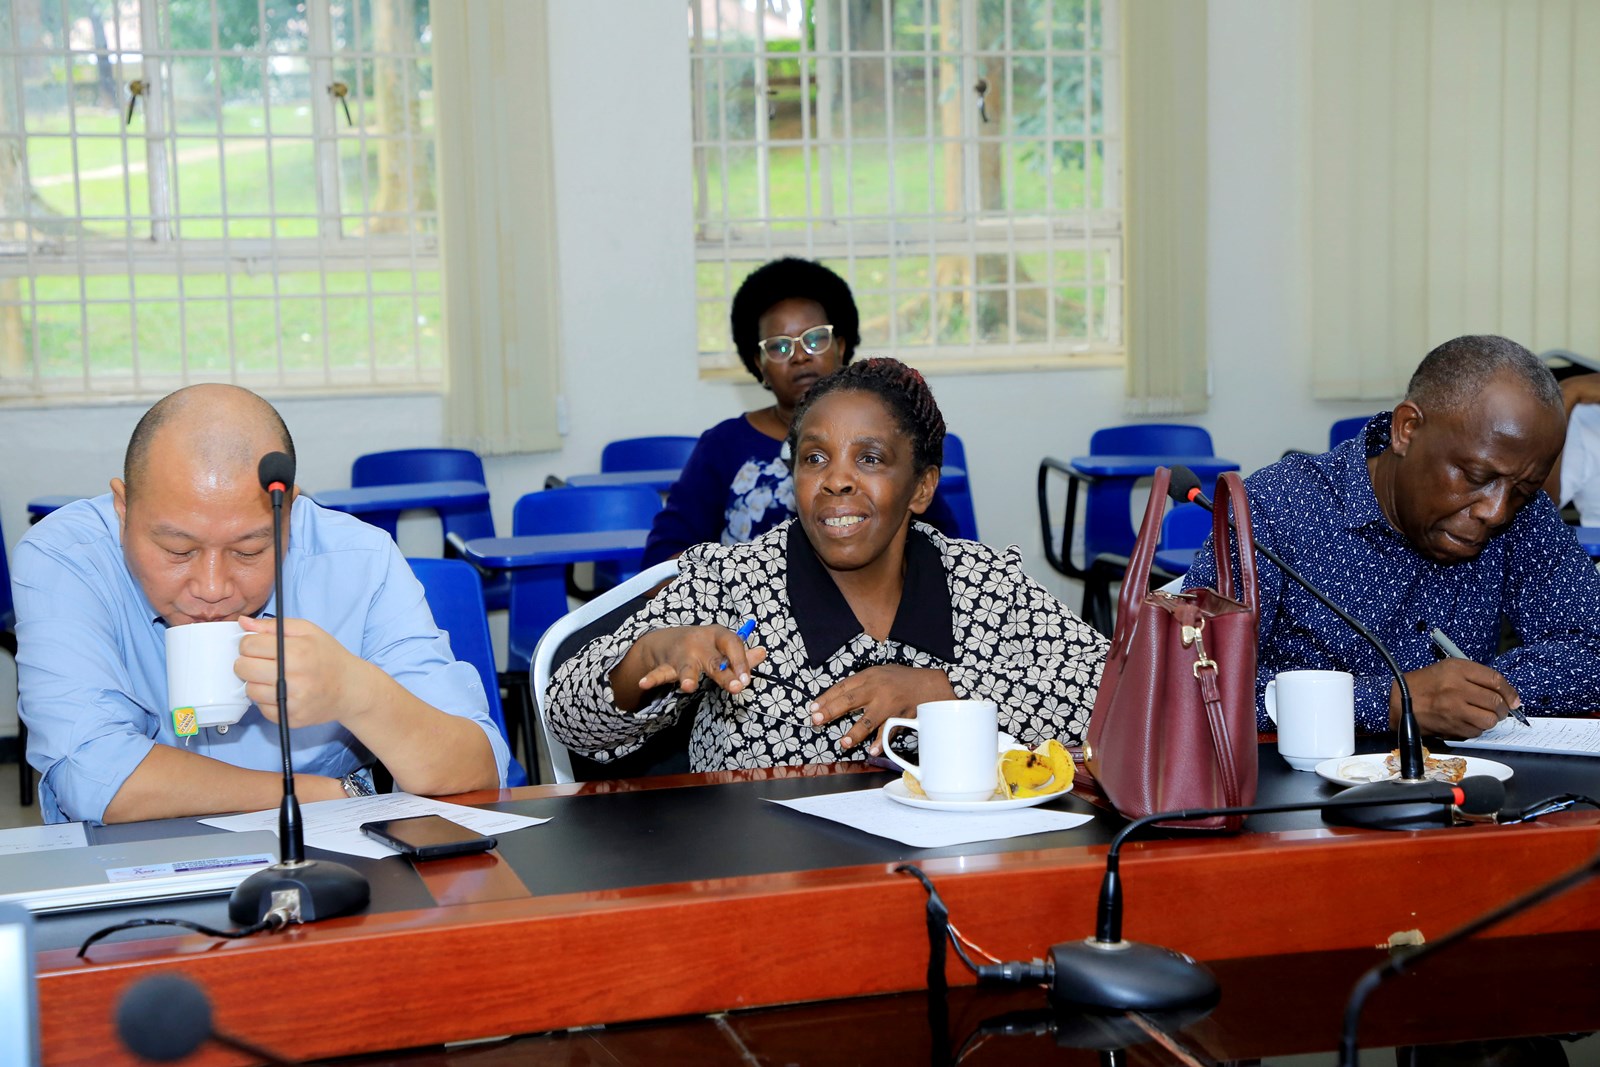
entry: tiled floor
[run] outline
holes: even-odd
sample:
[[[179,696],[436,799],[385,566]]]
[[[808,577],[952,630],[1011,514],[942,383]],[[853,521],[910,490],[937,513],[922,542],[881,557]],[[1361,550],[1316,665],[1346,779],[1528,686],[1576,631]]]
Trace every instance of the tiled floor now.
[[[0,829],[25,825],[38,825],[41,821],[37,800],[31,807],[22,807],[19,803],[18,790],[19,786],[17,765],[13,762],[8,762],[0,766]]]

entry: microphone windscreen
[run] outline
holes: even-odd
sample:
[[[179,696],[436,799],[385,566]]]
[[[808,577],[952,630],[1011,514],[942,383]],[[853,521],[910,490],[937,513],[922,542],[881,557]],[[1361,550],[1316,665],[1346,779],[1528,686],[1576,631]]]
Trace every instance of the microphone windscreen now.
[[[1169,496],[1177,503],[1190,503],[1190,495],[1193,491],[1202,489],[1199,479],[1189,467],[1178,465],[1171,468],[1169,487]]]
[[[1505,788],[1503,782],[1491,775],[1474,775],[1462,779],[1457,785],[1463,798],[1455,805],[1462,813],[1472,815],[1486,815],[1499,811],[1505,800]]]
[[[175,973],[147,978],[133,985],[119,1000],[115,1016],[117,1031],[124,1045],[136,1055],[156,1062],[170,1062],[184,1059],[201,1046],[212,1034],[211,1004],[203,991],[190,979]]]
[[[284,452],[274,451],[263,456],[258,467],[258,474],[261,486],[265,490],[270,491],[270,487],[275,483],[281,483],[286,489],[294,485],[295,471],[295,461]]]

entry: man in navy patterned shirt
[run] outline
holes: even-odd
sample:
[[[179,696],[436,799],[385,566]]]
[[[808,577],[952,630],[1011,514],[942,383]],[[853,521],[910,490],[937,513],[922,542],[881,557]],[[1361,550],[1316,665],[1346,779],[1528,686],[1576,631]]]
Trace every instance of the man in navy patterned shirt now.
[[[1529,714],[1579,714],[1600,709],[1600,576],[1541,488],[1563,445],[1564,411],[1560,390],[1544,364],[1528,350],[1502,337],[1467,336],[1442,344],[1421,362],[1400,405],[1371,419],[1363,434],[1320,456],[1290,456],[1246,478],[1254,536],[1372,630],[1387,645],[1405,674],[1423,732],[1457,738],[1478,736],[1519,705]],[[1399,714],[1398,690],[1373,647],[1259,556],[1261,609],[1257,689],[1258,727],[1272,729],[1260,698],[1266,682],[1284,670],[1327,668],[1353,672],[1357,725],[1368,731],[1388,730]],[[1184,586],[1215,586],[1215,560],[1209,540],[1198,554]],[[1439,659],[1425,631],[1436,625],[1452,638],[1470,660]],[[1521,646],[1499,654],[1502,617],[1516,633]]]

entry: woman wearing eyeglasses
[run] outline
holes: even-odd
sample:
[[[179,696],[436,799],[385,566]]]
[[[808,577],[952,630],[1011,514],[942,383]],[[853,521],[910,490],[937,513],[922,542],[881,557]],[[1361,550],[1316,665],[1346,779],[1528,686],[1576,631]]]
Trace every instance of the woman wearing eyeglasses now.
[[[643,554],[643,567],[677,556],[692,545],[706,543],[736,544],[751,540],[794,515],[793,483],[782,450],[797,408],[815,381],[849,364],[860,342],[859,314],[848,284],[838,274],[816,262],[790,257],[769,262],[752,272],[735,293],[730,314],[732,340],[746,369],[772,394],[773,404],[724,421],[704,432],[654,522]],[[924,519],[940,530],[953,533],[955,520],[942,500],[937,498]]]

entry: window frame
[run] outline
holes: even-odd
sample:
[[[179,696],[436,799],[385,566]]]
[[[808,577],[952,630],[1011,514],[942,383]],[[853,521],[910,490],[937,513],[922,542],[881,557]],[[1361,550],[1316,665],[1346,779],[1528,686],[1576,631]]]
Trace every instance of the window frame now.
[[[75,214],[66,217],[79,228],[108,222],[126,235],[39,235],[32,210],[0,219],[0,283],[24,283],[27,294],[3,302],[18,308],[34,329],[20,357],[21,375],[0,374],[0,405],[112,402],[160,395],[195,381],[225,381],[278,393],[308,394],[439,392],[444,382],[442,338],[425,361],[418,329],[412,329],[409,362],[382,365],[375,330],[375,300],[408,299],[416,322],[422,302],[442,304],[443,285],[437,228],[438,206],[418,212],[407,168],[408,224],[401,233],[346,233],[346,219],[379,216],[365,161],[383,139],[410,146],[409,159],[428,152],[432,134],[407,113],[403,133],[392,137],[363,123],[342,137],[335,98],[316,89],[332,85],[338,66],[356,67],[350,106],[364,121],[376,102],[363,98],[363,82],[381,61],[401,61],[408,90],[416,91],[419,67],[433,61],[427,47],[388,51],[362,44],[364,15],[359,0],[346,0],[354,43],[339,49],[334,41],[334,10],[342,0],[305,0],[306,48],[282,53],[263,43],[250,50],[220,46],[214,0],[210,48],[174,48],[167,0],[113,0],[105,49],[81,47],[72,40],[81,15],[69,19],[68,0],[42,0],[59,6],[61,41],[50,47],[22,45],[24,28],[14,12],[0,50],[16,100],[17,128],[0,131],[0,138],[19,147],[21,189],[32,198],[35,187],[27,145],[36,137],[64,138],[71,143]],[[186,135],[173,128],[167,99],[176,60],[242,60],[262,63],[261,112],[268,177],[266,211],[229,211],[229,143],[241,138],[220,119],[226,104],[219,78],[214,88],[219,125],[208,133]],[[240,237],[228,233],[234,221],[263,221],[270,230],[307,215],[279,211],[273,148],[310,142],[315,176],[315,236]],[[80,131],[74,70],[88,58],[109,64],[119,98],[127,100],[133,62],[145,87],[133,118],[112,134]],[[217,211],[194,216],[221,227],[217,236],[183,236],[183,207],[176,172],[181,141],[214,143],[220,198]],[[158,298],[176,307],[178,367],[168,370],[144,366],[138,350],[138,281],[158,277],[177,294]],[[85,215],[79,149],[90,139],[121,142],[124,215]],[[318,278],[316,288],[294,296],[320,305],[320,363],[292,368],[283,333],[284,277]],[[43,133],[29,127],[23,62],[41,60],[66,67],[68,129]],[[304,62],[311,132],[274,135],[272,60],[281,54]],[[238,306],[245,301],[272,304],[276,362],[269,370],[240,367],[235,336]],[[132,343],[125,369],[90,366],[90,315],[97,305],[127,306]],[[192,300],[221,304],[227,327],[227,369],[196,366],[187,326]],[[78,307],[77,375],[48,375],[39,309]],[[366,346],[355,361],[336,358],[329,322],[329,300],[364,300]],[[352,195],[341,182],[341,153],[353,144],[362,160],[359,193]],[[41,298],[38,279],[79,279],[77,300]],[[89,292],[91,278],[127,276],[127,295],[96,297]],[[270,277],[270,296],[235,294],[240,278]],[[147,198],[136,204],[129,181],[136,158],[145,164]],[[374,289],[375,273],[408,272],[409,286],[399,289]],[[200,278],[221,279],[222,295],[192,296],[185,288]],[[122,40],[127,7],[136,5],[140,39],[135,45]],[[330,284],[337,275],[365,275],[364,289]]]
[[[1125,364],[1125,214],[1122,202],[1121,60],[1118,0],[1086,0],[1101,15],[1099,46],[1072,50],[1015,48],[1008,1],[1003,48],[978,47],[978,0],[960,0],[963,48],[948,54],[934,51],[932,26],[925,26],[923,53],[895,51],[891,7],[884,3],[886,44],[875,50],[851,50],[847,20],[840,20],[838,48],[816,44],[834,39],[830,21],[840,0],[803,0],[798,51],[777,53],[767,48],[764,19],[756,16],[751,47],[722,48],[721,5],[690,1],[691,96],[694,163],[694,260],[697,269],[720,265],[725,291],[709,294],[697,285],[698,318],[723,320],[738,280],[761,263],[787,254],[818,259],[836,268],[858,297],[924,291],[930,295],[930,316],[940,295],[958,292],[971,302],[988,293],[1006,294],[1005,339],[984,341],[971,326],[966,341],[902,344],[897,314],[888,313],[883,336],[863,336],[863,347],[902,358],[924,369],[966,371],[1118,366]],[[1077,137],[982,131],[975,108],[961,107],[962,217],[948,218],[930,203],[927,213],[891,212],[869,219],[849,214],[849,172],[853,146],[850,99],[852,60],[882,58],[888,84],[896,58],[921,54],[928,74],[951,53],[962,68],[957,84],[973,84],[983,59],[1000,61],[1007,81],[1002,99],[1011,100],[1012,59],[1043,58],[1046,82],[1058,57],[1100,66],[1100,130],[1090,120],[1092,92],[1084,92],[1085,125]],[[767,109],[755,107],[752,139],[728,137],[725,64],[729,59],[753,64],[757,101],[773,91],[767,79],[773,60],[798,62],[802,101],[817,91],[815,109],[802,105],[800,138],[773,139]],[[1049,153],[1045,210],[1020,215],[982,206],[978,172],[983,145],[996,143],[1002,152],[1028,142]],[[1105,258],[1107,269],[1097,276],[1087,265],[1081,279],[1048,278],[1043,287],[1048,318],[1042,341],[1019,337],[1017,306],[1018,287],[1015,266],[1019,256],[1076,251]],[[1070,141],[1101,145],[1102,203],[1071,212],[1049,211],[1058,163],[1053,145]],[[774,149],[803,151],[808,199],[815,179],[819,205],[810,218],[774,214],[769,184],[770,156]],[[731,147],[754,148],[758,221],[732,220],[712,209],[728,203],[728,166],[714,167],[706,157]],[[862,260],[899,260],[922,259],[930,264],[928,287],[875,289],[863,286],[856,268]],[[1109,340],[1096,341],[1096,307],[1086,298],[1084,335],[1070,338],[1058,332],[1055,291],[1072,286],[1105,292],[1101,309]],[[707,348],[704,327],[697,344],[700,374],[707,378],[741,377],[745,372],[724,331],[715,349]],[[927,129],[917,137],[882,137],[893,186],[894,146],[949,143],[934,130],[934,93],[924,92]],[[944,256],[966,257],[968,282],[957,287],[932,284],[934,260]],[[976,257],[1006,254],[1008,280],[997,285],[977,281]],[[845,154],[845,213],[835,212],[837,195],[826,179],[837,151]],[[834,79],[824,73],[827,64],[839,66],[844,131],[832,130]],[[886,126],[893,129],[895,92],[886,90]],[[815,11],[815,41],[806,34],[807,11]],[[720,130],[709,130],[706,117],[714,108]],[[711,7],[720,24],[708,28],[705,7]],[[1005,174],[1006,197],[1014,191],[1015,174]],[[720,176],[721,190],[712,189],[712,170]],[[715,65],[717,87],[706,71]],[[795,228],[772,225],[797,220]],[[720,107],[711,100],[720,86]],[[932,13],[936,0],[923,0]]]

